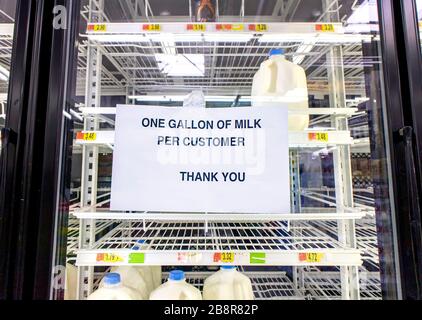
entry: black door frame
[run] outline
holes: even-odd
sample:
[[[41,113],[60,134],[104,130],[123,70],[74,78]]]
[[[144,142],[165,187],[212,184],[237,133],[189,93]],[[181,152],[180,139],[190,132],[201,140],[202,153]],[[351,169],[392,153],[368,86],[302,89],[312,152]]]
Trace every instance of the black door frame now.
[[[399,60],[401,74],[400,78],[402,86],[402,101],[405,127],[406,125],[408,132],[409,147],[413,153],[414,191],[411,191],[408,200],[412,209],[407,214],[403,213],[400,218],[404,221],[399,227],[402,234],[402,240],[404,245],[402,257],[403,261],[405,278],[403,278],[403,285],[404,297],[410,299],[422,299],[422,227],[421,220],[422,196],[422,56],[418,22],[416,0],[395,1],[395,11],[400,12],[396,24]]]
[[[63,110],[69,110],[71,102],[72,82],[67,80],[76,78],[68,71],[75,72],[74,61],[76,43],[75,38],[78,32],[79,10],[79,1],[65,0],[47,1],[19,0],[17,14],[6,125],[2,136],[4,147],[1,161],[0,200],[0,299],[46,299],[50,298],[56,226],[59,220],[66,217],[68,198],[60,183],[69,170],[66,166],[72,141],[71,136],[62,137],[72,123],[63,114]],[[406,90],[406,77],[415,65],[405,63],[398,39],[405,33],[402,22],[402,10],[407,10],[407,6],[401,7],[399,0],[378,0],[382,33],[381,44],[384,66],[384,75],[386,114],[388,129],[389,158],[391,159],[392,183],[394,198],[395,215],[390,217],[390,221],[379,220],[379,225],[389,232],[380,233],[380,243],[391,242],[392,236],[397,237],[399,265],[391,267],[391,260],[382,273],[388,278],[400,279],[404,286],[395,289],[393,284],[383,284],[385,298],[418,298],[413,283],[415,269],[402,267],[413,266],[415,257],[406,254],[406,246],[413,231],[409,218],[417,215],[419,206],[410,206],[412,194],[420,194],[420,178],[415,186],[407,169],[402,166],[408,156],[404,138],[406,125],[415,128],[418,142],[420,126],[408,121],[409,113],[406,106],[411,90]],[[57,30],[52,27],[54,5],[62,5],[68,8],[68,30]],[[418,162],[414,161],[419,172]]]
[[[67,81],[76,77],[66,71],[77,72],[70,57],[74,56],[76,48],[75,37],[78,33],[79,17],[79,1],[65,0],[48,1],[18,0],[17,6],[6,124],[2,134],[3,150],[1,157],[0,200],[0,299],[48,299],[50,295],[50,285],[52,277],[53,248],[55,241],[55,227],[58,217],[60,203],[66,196],[59,187],[61,177],[69,170],[60,170],[67,153],[69,143],[62,133],[65,127],[71,125],[64,115],[69,99],[68,93],[72,91]],[[67,28],[55,28],[53,22],[55,16],[52,9],[56,6],[66,7]]]

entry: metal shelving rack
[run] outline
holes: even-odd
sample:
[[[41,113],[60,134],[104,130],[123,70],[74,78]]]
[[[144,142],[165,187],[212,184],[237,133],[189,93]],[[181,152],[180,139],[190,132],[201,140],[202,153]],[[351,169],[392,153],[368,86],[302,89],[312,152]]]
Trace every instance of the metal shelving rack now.
[[[363,64],[380,62],[377,57],[363,58],[361,42],[373,40],[373,35],[348,34],[339,21],[338,1],[325,0],[325,10],[317,23],[245,22],[244,16],[224,24],[231,25],[230,30],[221,31],[218,23],[208,25],[198,33],[189,32],[188,23],[168,23],[154,22],[154,16],[140,23],[111,23],[104,10],[104,0],[91,0],[82,13],[88,23],[88,30],[80,47],[78,67],[78,94],[85,97],[85,104],[73,113],[84,122],[78,130],[84,133],[96,133],[94,140],[76,139],[75,146],[82,151],[82,173],[80,193],[80,205],[74,207],[71,213],[78,224],[78,248],[75,252],[78,269],[78,297],[82,299],[94,289],[99,268],[117,265],[210,266],[225,263],[248,267],[252,266],[260,270],[250,274],[257,298],[268,299],[360,299],[378,299],[380,291],[376,272],[365,270],[365,260],[376,265],[376,243],[371,222],[366,219],[374,215],[374,210],[366,198],[359,197],[355,202],[351,169],[351,150],[355,144],[366,147],[369,141],[352,139],[348,123],[350,118],[357,115],[357,108],[347,108],[346,93],[366,97]],[[98,157],[99,151],[112,153],[114,136],[114,108],[101,108],[101,96],[126,95],[128,104],[135,104],[137,95],[146,93],[157,95],[179,94],[188,89],[202,88],[206,94],[250,95],[253,75],[267,56],[269,49],[276,47],[285,48],[287,56],[297,60],[307,72],[310,95],[330,94],[330,104],[323,108],[311,110],[313,127],[307,131],[290,133],[292,213],[288,212],[277,215],[230,215],[194,213],[111,212],[107,207],[107,200],[98,199]],[[302,150],[317,150],[321,148],[332,152],[334,160],[335,188],[327,194],[301,188],[299,155]],[[207,67],[203,78],[171,78],[163,75],[154,59],[156,53],[176,52],[185,54],[198,53],[204,54]],[[191,282],[200,286],[207,273],[193,272],[187,275]],[[267,271],[268,266],[291,267],[291,273]],[[323,141],[312,139],[314,131],[328,133],[329,139]],[[304,207],[301,200],[310,196],[320,206]],[[223,253],[233,253],[234,260],[222,261]],[[105,228],[98,229],[102,222],[111,223]],[[74,250],[75,238],[71,237],[70,248]],[[303,51],[304,45],[311,46],[310,50]],[[318,126],[325,121],[324,128]]]

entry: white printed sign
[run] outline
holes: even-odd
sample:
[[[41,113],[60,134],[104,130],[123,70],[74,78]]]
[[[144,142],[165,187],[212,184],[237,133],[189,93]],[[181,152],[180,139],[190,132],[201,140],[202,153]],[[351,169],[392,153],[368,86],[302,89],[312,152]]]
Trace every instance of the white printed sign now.
[[[197,212],[224,213],[290,213],[288,127],[288,112],[286,107],[236,108],[185,108],[146,106],[117,106],[116,130],[113,166],[111,209],[121,211]]]

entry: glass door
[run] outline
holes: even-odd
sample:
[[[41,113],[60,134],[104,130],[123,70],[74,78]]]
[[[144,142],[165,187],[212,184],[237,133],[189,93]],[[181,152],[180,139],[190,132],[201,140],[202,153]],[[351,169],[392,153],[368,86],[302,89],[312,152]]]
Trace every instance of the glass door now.
[[[0,73],[0,129],[4,128],[6,119],[6,114],[8,91],[8,87],[10,75],[11,58],[13,43],[14,21],[16,6],[16,1],[0,1],[0,40],[1,44]],[[0,152],[2,146],[0,141]]]
[[[183,270],[185,279],[205,295],[204,280],[214,275],[222,265],[234,267],[250,280],[254,299],[311,299],[334,300],[398,298],[400,288],[396,247],[391,163],[388,103],[384,83],[386,70],[391,67],[384,61],[377,2],[371,0],[349,1],[332,0],[312,1],[186,1],[182,4],[170,0],[122,1],[81,1],[75,79],[68,77],[69,98],[64,111],[63,137],[72,136],[72,141],[63,150],[55,223],[54,255],[50,288],[52,299],[84,300],[118,279],[109,273],[120,273],[121,285],[133,287],[144,300],[177,270]],[[201,152],[210,152],[223,147],[230,152],[244,148],[253,154],[240,153],[240,162],[224,161],[195,163],[197,153],[188,148],[201,147]],[[199,168],[206,174],[216,167],[238,175],[219,181],[220,189],[211,184],[215,176],[197,175]],[[217,131],[231,124],[239,126],[235,136],[215,136]],[[244,168],[251,159],[264,167],[254,172]],[[167,151],[179,157],[163,164],[163,156]],[[195,197],[186,196],[185,190],[194,190]],[[257,148],[248,150],[248,141],[252,141]],[[265,140],[259,138],[262,126],[265,130]],[[153,148],[147,137],[158,140]],[[196,188],[185,189],[194,180]],[[235,114],[242,114],[244,123]],[[141,123],[146,131],[139,132]]]

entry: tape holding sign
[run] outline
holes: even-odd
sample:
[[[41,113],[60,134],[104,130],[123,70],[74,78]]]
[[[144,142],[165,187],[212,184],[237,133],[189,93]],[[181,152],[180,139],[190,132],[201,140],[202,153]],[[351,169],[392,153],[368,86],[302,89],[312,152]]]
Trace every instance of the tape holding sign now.
[[[214,109],[141,106],[117,106],[116,129],[113,169],[111,209],[118,211],[200,212],[231,213],[290,213],[289,163],[288,134],[288,107],[234,108]]]

